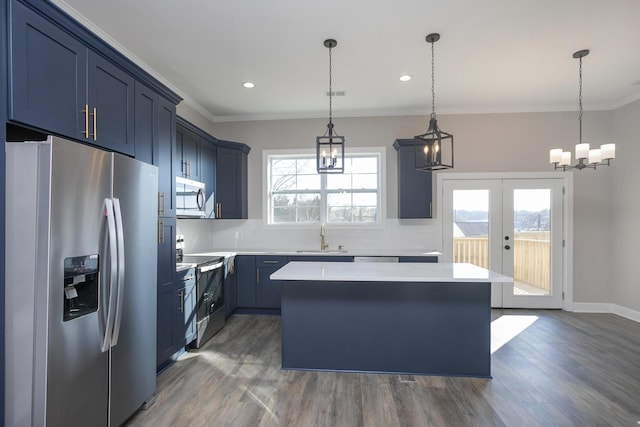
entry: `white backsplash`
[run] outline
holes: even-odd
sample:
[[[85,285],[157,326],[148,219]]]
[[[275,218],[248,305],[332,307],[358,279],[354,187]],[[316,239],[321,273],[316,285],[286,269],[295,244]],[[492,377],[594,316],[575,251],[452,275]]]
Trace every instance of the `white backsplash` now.
[[[279,250],[320,249],[320,226],[299,228],[301,229],[266,227],[262,220],[221,220],[177,219],[178,234],[184,235],[185,245],[184,253],[192,253],[213,250]],[[437,220],[409,220],[387,219],[382,226],[361,228],[325,225],[325,237],[330,249],[337,249],[340,244],[345,250],[367,249],[438,250],[440,246],[437,241]]]

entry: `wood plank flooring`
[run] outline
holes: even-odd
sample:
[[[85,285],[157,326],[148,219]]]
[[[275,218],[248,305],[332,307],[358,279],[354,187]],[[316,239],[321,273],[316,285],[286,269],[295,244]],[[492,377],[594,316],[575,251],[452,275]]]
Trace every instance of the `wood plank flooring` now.
[[[492,379],[296,371],[280,370],[280,317],[273,316],[234,315],[227,322],[226,327],[198,351],[190,352],[158,376],[157,400],[149,409],[140,411],[129,420],[128,426],[384,426],[640,426],[640,324],[610,314],[581,314],[550,310],[492,310],[492,319],[503,317],[501,324],[517,323],[515,319],[535,321],[492,354]]]

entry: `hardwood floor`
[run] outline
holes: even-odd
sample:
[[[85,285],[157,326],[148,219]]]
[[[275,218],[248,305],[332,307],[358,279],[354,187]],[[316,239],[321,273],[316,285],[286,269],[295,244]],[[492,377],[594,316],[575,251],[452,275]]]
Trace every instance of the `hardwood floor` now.
[[[127,422],[129,426],[505,426],[640,426],[640,324],[610,314],[583,314],[541,310],[492,310],[493,325],[503,330],[491,332],[493,337],[509,335],[510,325],[522,327],[531,324],[492,354],[492,379],[296,371],[280,370],[280,317],[274,316],[233,315],[224,328],[197,352],[191,352],[159,375],[156,402],[147,410],[141,410]]]

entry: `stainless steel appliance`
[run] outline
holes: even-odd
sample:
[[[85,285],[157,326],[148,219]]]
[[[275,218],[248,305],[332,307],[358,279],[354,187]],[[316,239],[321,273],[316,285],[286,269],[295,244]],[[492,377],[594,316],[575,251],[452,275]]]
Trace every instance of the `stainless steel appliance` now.
[[[182,259],[182,263],[192,263],[196,264],[196,289],[197,299],[196,303],[197,337],[190,345],[190,347],[199,348],[221,329],[225,326],[224,265],[224,257],[184,255]]]
[[[176,177],[176,216],[179,218],[215,218],[214,205],[214,198],[212,193],[208,200],[205,199],[206,191],[205,183],[188,179],[181,177]]]
[[[122,424],[142,405],[152,397],[156,386],[155,359],[156,355],[157,195],[157,168],[126,157],[55,137],[50,137],[46,142],[7,143],[6,194],[6,336],[5,426],[117,426]]]

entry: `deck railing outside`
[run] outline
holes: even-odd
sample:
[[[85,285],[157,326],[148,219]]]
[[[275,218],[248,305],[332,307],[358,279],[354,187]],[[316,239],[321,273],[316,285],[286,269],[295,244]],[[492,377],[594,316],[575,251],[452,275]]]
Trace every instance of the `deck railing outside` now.
[[[513,242],[514,260],[514,280],[537,288],[546,293],[550,292],[550,247],[549,232],[522,232],[515,234]],[[489,252],[488,247],[488,238],[480,236],[474,237],[454,237],[454,262],[469,263],[488,269]]]

